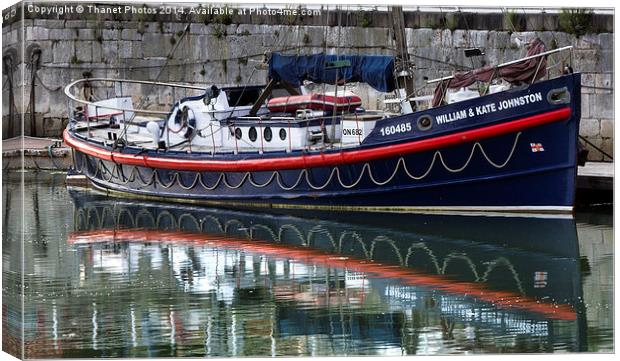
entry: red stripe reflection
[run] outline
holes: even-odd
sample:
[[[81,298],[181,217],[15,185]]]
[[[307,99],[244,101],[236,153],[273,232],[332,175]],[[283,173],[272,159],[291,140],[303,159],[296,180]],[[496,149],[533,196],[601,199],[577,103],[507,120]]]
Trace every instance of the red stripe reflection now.
[[[83,244],[121,242],[166,243],[188,243],[202,245],[210,245],[249,252],[263,254],[282,259],[292,259],[307,264],[318,264],[328,267],[336,267],[366,273],[381,278],[397,278],[405,285],[421,286],[461,296],[469,296],[502,308],[513,308],[525,310],[541,314],[551,319],[566,320],[576,320],[576,312],[570,305],[549,303],[512,292],[487,289],[484,284],[458,281],[444,276],[428,274],[401,266],[384,264],[348,256],[339,256],[306,247],[270,243],[265,241],[243,239],[226,236],[174,231],[167,231],[136,229],[127,229],[123,230],[102,230],[71,233],[67,242],[74,244]]]

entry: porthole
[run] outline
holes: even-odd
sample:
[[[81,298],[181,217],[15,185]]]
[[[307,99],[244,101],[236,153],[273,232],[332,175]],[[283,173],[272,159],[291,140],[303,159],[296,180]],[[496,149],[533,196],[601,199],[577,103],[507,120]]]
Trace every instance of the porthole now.
[[[264,130],[264,132],[263,136],[265,141],[270,142],[272,139],[272,131],[270,127],[266,127]]]
[[[547,101],[551,104],[555,105],[564,104],[569,104],[570,102],[570,94],[567,87],[565,87],[558,89],[554,89],[548,92],[547,97]]]
[[[255,142],[257,138],[257,132],[255,127],[250,127],[248,135],[249,135],[249,139],[253,142]]]
[[[235,131],[235,135],[236,139],[241,139],[242,137],[242,132],[240,128],[236,128]]]
[[[279,136],[281,140],[285,140],[287,135],[286,130],[283,128],[281,128],[279,132]]]
[[[417,125],[418,129],[422,131],[426,131],[431,129],[433,125],[433,117],[429,115],[421,115],[417,120]]]

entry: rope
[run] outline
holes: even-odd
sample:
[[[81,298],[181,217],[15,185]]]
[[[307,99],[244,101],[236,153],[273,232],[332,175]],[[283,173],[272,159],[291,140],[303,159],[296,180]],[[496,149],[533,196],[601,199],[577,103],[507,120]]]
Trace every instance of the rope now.
[[[613,156],[610,155],[604,151],[600,148],[595,145],[586,138],[583,136],[579,135],[579,139],[583,140],[585,142],[593,148],[605,156],[606,156],[610,159],[613,160]]]
[[[476,267],[473,263],[471,259],[464,253],[460,252],[452,252],[445,257],[441,271],[442,274],[446,274],[446,270],[448,266],[450,261],[454,259],[457,260],[463,260],[467,263],[471,270],[474,276],[476,281],[480,280]]]
[[[393,249],[394,249],[399,261],[399,264],[403,266],[404,262],[402,255],[401,255],[399,250],[394,241],[394,240],[386,236],[380,235],[374,238],[369,252],[371,256],[371,258],[374,254],[375,247],[376,243],[381,242],[386,242],[391,245]]]
[[[408,248],[407,254],[404,261],[404,266],[409,266],[409,260],[411,256],[414,253],[415,249],[420,249],[424,250],[431,259],[436,269],[436,271],[439,275],[441,272],[441,268],[440,268],[438,260],[436,256],[428,246],[423,242],[419,242],[412,245]]]
[[[41,168],[36,161],[33,156],[29,154],[30,155],[28,155],[30,159],[33,163],[35,167],[35,172],[37,172],[41,170]],[[25,156],[25,151],[24,154]]]
[[[496,169],[503,169],[512,158],[516,149],[521,133],[517,133],[510,151],[506,159],[499,164],[490,158],[480,143],[475,142],[467,159],[461,167],[453,168],[447,165],[440,150],[436,150],[426,171],[417,176],[411,173],[403,157],[399,158],[391,175],[384,180],[378,180],[374,174],[369,163],[365,163],[356,180],[350,183],[343,181],[339,167],[333,167],[327,179],[323,184],[317,185],[311,181],[311,171],[307,169],[302,169],[293,185],[287,185],[283,183],[280,171],[273,171],[267,180],[262,183],[256,182],[251,172],[245,172],[237,184],[231,184],[226,173],[221,172],[213,185],[205,184],[202,173],[196,172],[190,186],[182,182],[180,173],[176,172],[166,181],[162,181],[157,169],[153,169],[150,177],[146,182],[137,167],[133,167],[128,178],[120,177],[119,165],[114,164],[114,169],[110,170],[101,159],[97,161],[93,178],[100,174],[103,181],[110,182],[114,179],[118,180],[118,184],[125,185],[138,181],[141,187],[159,186],[168,189],[176,185],[184,190],[194,189],[198,183],[206,190],[213,191],[222,184],[229,189],[239,189],[248,181],[254,188],[264,188],[273,183],[274,179],[281,190],[288,191],[295,189],[305,180],[308,187],[316,191],[323,190],[332,184],[335,177],[339,186],[345,189],[355,188],[364,178],[364,174],[368,172],[368,179],[377,186],[382,186],[392,182],[401,168],[408,177],[413,180],[420,180],[426,178],[434,168],[438,158],[445,171],[452,173],[459,173],[466,169],[472,161],[475,151],[479,149],[485,160]],[[80,169],[75,168],[77,172],[82,173],[84,168],[82,163]],[[115,176],[115,171],[119,176]]]
[[[39,66],[40,62],[40,50],[38,51],[33,51],[28,66],[30,69],[30,89],[28,109],[30,113],[30,132],[32,136],[37,136],[35,106],[36,108],[35,93],[35,82],[37,70]]]
[[[47,146],[48,154],[49,157],[52,162],[53,165],[59,170],[64,170],[64,168],[60,167],[56,162],[55,160],[52,152],[53,144],[51,144]]]
[[[519,276],[514,266],[509,260],[504,257],[499,257],[488,264],[487,268],[480,280],[482,282],[487,282],[489,276],[492,270],[494,270],[498,265],[503,264],[506,266],[511,273],[514,279],[521,294],[525,295],[525,291]]]
[[[612,91],[615,89],[613,88],[605,87],[601,87],[591,86],[581,85],[581,88],[585,88],[599,90]]]

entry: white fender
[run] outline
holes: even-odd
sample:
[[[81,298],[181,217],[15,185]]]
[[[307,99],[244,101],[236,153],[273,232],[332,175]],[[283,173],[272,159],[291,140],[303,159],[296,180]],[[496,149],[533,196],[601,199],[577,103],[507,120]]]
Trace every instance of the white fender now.
[[[155,147],[158,147],[160,138],[160,128],[158,123],[154,121],[149,121],[146,125],[146,127],[147,131],[151,134],[153,139],[153,143]]]

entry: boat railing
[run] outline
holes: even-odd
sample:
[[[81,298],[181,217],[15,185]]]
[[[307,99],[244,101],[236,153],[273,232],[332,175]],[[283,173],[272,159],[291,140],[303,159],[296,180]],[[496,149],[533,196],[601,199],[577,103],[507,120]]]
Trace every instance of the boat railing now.
[[[512,65],[520,62],[529,60],[531,59],[540,58],[541,62],[539,64],[542,62],[542,58],[549,55],[569,50],[571,50],[571,59],[572,57],[572,50],[573,46],[566,46],[564,47],[547,51],[537,54],[507,62],[497,65],[494,68],[498,69]],[[449,76],[447,76],[426,81],[427,84],[435,83],[447,80],[454,78],[454,74]],[[572,58],[570,62],[572,64]]]
[[[136,124],[132,121],[136,114],[165,118],[170,114],[170,110],[146,109],[122,106],[111,104],[101,104],[100,102],[83,99],[77,96],[74,89],[81,85],[85,88],[94,88],[92,83],[109,83],[105,87],[114,89],[116,93],[114,98],[121,98],[134,95],[130,93],[127,84],[139,84],[160,87],[164,87],[172,89],[172,99],[176,99],[176,93],[177,89],[182,89],[186,92],[191,91],[205,92],[205,87],[186,84],[139,80],[108,78],[98,77],[100,78],[85,78],[76,80],[70,83],[64,88],[64,92],[68,99],[68,105],[69,116],[71,117],[78,104],[85,108],[84,115],[87,130],[89,137],[91,134],[91,118],[99,119],[101,114],[105,114],[104,110],[117,112],[125,127],[124,131],[125,141],[127,141],[127,125]],[[88,109],[94,109],[94,114],[88,114]],[[70,123],[70,129],[78,125],[76,123]]]
[[[572,63],[572,50],[573,46],[566,46],[564,47],[555,49],[524,57],[497,65],[493,67],[494,71],[489,80],[484,82],[486,86],[480,91],[480,95],[486,95],[490,89],[490,84],[497,78],[498,70],[522,62],[534,59],[538,59],[535,71],[532,78],[531,83],[533,83],[537,80],[544,60],[550,55],[566,51],[570,51],[568,63],[570,67]],[[446,95],[447,95],[449,86],[447,81],[454,78],[454,75],[429,80],[425,83],[428,85],[435,83],[440,83],[441,88],[441,97],[439,104],[444,103]],[[559,63],[545,68],[548,80],[550,77],[550,69],[557,66]]]

